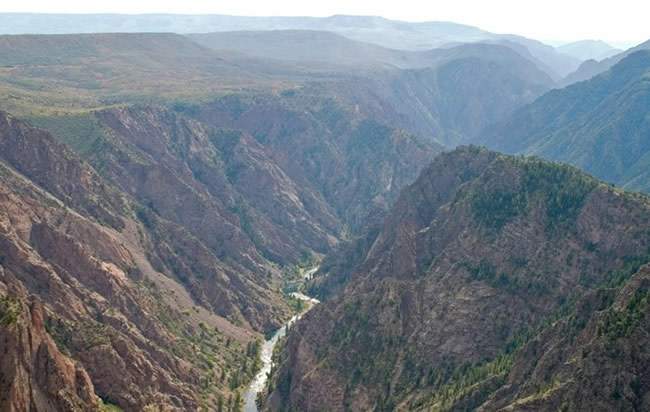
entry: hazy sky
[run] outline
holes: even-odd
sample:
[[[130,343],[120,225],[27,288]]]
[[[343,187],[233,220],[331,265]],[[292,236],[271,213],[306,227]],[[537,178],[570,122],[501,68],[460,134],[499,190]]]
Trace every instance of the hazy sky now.
[[[489,31],[500,33],[513,33],[544,40],[602,39],[612,42],[639,42],[650,38],[650,2],[642,0],[536,0],[447,0],[443,1],[409,0],[388,1],[318,0],[173,0],[21,0],[1,2],[0,12],[96,13],[175,13],[198,14],[223,14],[261,16],[279,15],[284,16],[328,16],[334,14],[378,15],[389,18],[411,21],[440,20],[474,25]]]

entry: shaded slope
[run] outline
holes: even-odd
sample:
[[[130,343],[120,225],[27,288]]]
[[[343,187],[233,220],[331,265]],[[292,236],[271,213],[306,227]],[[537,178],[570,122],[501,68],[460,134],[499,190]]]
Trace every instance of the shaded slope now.
[[[648,296],[650,285],[650,267],[644,266],[627,283],[616,289],[601,290],[588,295],[578,303],[573,313],[549,327],[522,349],[513,360],[513,365],[504,385],[480,410],[536,410],[563,409],[626,410],[644,410],[650,407],[647,395],[650,390],[648,379],[649,360],[646,349],[650,340],[648,318],[650,311]]]
[[[581,60],[572,56],[569,56],[548,45],[536,40],[514,35],[496,35],[491,38],[498,41],[503,40],[514,42],[526,47],[532,56],[541,63],[540,68],[546,71],[553,79],[556,75],[563,77],[576,70],[579,65]]]
[[[342,222],[356,230],[367,215],[375,209],[386,209],[396,198],[402,186],[414,180],[422,166],[428,162],[437,151],[435,146],[423,139],[406,131],[387,125],[385,121],[377,121],[381,116],[370,107],[354,106],[354,102],[341,101],[334,96],[328,96],[330,89],[326,89],[324,93],[315,93],[310,90],[289,90],[281,96],[243,94],[229,96],[191,110],[189,114],[206,124],[242,130],[249,134],[262,146],[269,157],[300,187],[314,187]]]
[[[484,127],[506,117],[516,109],[540,96],[551,88],[553,83],[549,77],[537,69],[534,64],[509,48],[496,45],[479,44],[460,46],[440,52],[431,52],[434,63],[431,68],[394,71],[385,76],[372,76],[366,82],[373,93],[394,105],[398,114],[412,122],[412,128],[448,147],[472,141],[473,136]]]
[[[650,120],[647,115],[650,105],[650,83],[647,78],[650,67],[650,52],[640,51],[629,56],[609,71],[588,81],[550,92],[533,103],[518,110],[507,120],[484,131],[478,136],[478,142],[494,149],[512,153],[535,154],[549,159],[571,163],[602,179],[633,190],[648,190],[650,184],[647,173],[648,154],[650,150]]]
[[[342,226],[318,192],[308,184],[297,184],[270,158],[267,150],[250,136],[237,131],[211,128],[178,115],[171,110],[155,107],[137,107],[99,112],[95,115],[108,130],[105,148],[91,157],[89,161],[102,167],[102,173],[164,218],[180,224],[208,245],[215,253],[255,271],[264,264],[255,260],[255,246],[268,258],[281,263],[296,262],[313,250],[323,253],[341,236]]]

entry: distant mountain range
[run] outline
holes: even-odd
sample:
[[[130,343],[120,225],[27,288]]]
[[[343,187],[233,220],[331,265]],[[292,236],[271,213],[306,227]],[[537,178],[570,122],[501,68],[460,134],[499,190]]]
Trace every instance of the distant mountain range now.
[[[557,51],[577,58],[584,61],[585,60],[593,59],[598,61],[615,55],[623,51],[612,46],[602,41],[594,40],[583,40],[565,44],[556,48]]]
[[[398,51],[349,39],[327,32],[299,31],[220,33],[186,37],[171,33],[128,34],[32,35],[0,36],[0,64],[7,69],[0,71],[0,103],[5,109],[33,117],[51,114],[54,106],[59,111],[105,107],[113,104],[170,101],[199,101],[246,88],[271,90],[313,89],[378,118],[382,118],[441,145],[453,146],[462,142],[490,123],[501,120],[515,109],[532,101],[554,86],[555,82],[534,63],[511,48],[495,44],[477,43],[427,51]],[[294,46],[282,52],[282,44],[285,40]],[[322,56],[332,57],[337,63],[324,62]],[[211,47],[206,47],[190,39],[195,39]]]
[[[429,66],[435,61],[433,55],[428,52],[399,50],[386,48],[375,44],[349,39],[333,32],[312,30],[272,30],[268,31],[236,31],[186,35],[189,39],[218,51],[231,50],[254,56],[280,60],[317,62],[325,66],[348,65],[354,65],[370,68],[384,67],[405,68],[421,68]]]
[[[575,72],[570,74],[562,81],[559,83],[563,86],[569,85],[577,82],[587,80],[609,69],[628,55],[637,51],[650,49],[650,40],[642,43],[623,52],[599,61],[591,59],[583,62]]]
[[[304,17],[248,17],[217,15],[128,15],[106,14],[84,15],[16,14],[0,14],[0,34],[30,34],[36,30],[42,34],[138,32],[170,32],[183,34],[231,31],[306,30],[330,31],[351,39],[375,44],[389,48],[403,50],[428,50],[442,46],[448,43],[509,40],[526,46],[532,55],[550,64],[556,76],[561,78],[574,71],[582,61],[566,54],[559,53],[552,47],[535,40],[528,39],[520,36],[495,34],[470,26],[448,22],[433,22],[411,23],[370,16],[352,16],[338,15],[324,18]]]
[[[582,40],[562,45],[554,48],[539,41],[511,34],[496,34],[471,26],[449,22],[436,21],[416,23],[392,20],[374,16],[360,16],[338,15],[327,17],[255,17],[220,15],[142,14],[138,15],[116,14],[49,14],[27,13],[0,13],[0,34],[61,34],[84,33],[158,33],[203,34],[222,32],[244,32],[237,38],[240,43],[255,31],[282,31],[287,30],[331,32],[350,39],[403,51],[424,51],[461,43],[492,42],[515,48],[532,60],[556,82],[570,76],[562,85],[589,78],[605,69],[594,67],[592,60],[598,61],[612,57],[621,51],[602,41],[592,40]],[[611,67],[612,63],[606,63],[598,67]],[[211,36],[204,36],[202,41],[206,41]],[[582,62],[586,62],[583,66],[578,69]],[[211,41],[217,42],[216,36]]]

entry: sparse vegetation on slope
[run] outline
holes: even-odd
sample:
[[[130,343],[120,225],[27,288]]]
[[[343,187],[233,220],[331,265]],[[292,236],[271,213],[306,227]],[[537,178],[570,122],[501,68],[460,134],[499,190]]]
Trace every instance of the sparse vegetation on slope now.
[[[512,380],[522,361],[535,362],[539,354],[522,355],[536,339],[562,320],[578,334],[584,323],[570,317],[580,310],[582,297],[598,291],[602,284],[622,283],[648,261],[650,234],[650,203],[645,196],[627,194],[602,183],[572,167],[543,160],[507,156],[469,146],[438,156],[413,185],[406,188],[362,258],[353,257],[356,266],[347,277],[346,288],[312,311],[288,338],[277,380],[282,384],[269,397],[269,405],[300,409],[325,407],[389,410],[393,408],[447,410],[477,409],[501,392],[518,386],[527,379]],[[634,308],[628,316],[612,318],[607,330],[625,336],[641,319]],[[538,379],[531,400],[561,391],[566,379]]]

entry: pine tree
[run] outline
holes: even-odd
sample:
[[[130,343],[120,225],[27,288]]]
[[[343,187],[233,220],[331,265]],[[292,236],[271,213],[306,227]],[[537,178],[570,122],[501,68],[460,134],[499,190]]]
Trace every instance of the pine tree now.
[[[222,395],[220,394],[218,395],[217,404],[217,412],[223,412],[224,404],[224,400]]]

